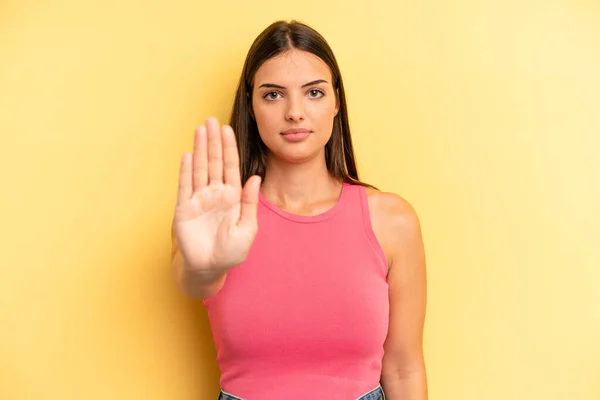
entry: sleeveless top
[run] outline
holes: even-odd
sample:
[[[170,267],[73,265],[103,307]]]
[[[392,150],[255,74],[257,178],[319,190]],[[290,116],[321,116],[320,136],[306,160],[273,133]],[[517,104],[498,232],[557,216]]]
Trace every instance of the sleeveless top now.
[[[336,399],[353,399],[379,385],[382,370],[383,346],[388,332],[389,306],[386,257],[372,230],[365,187],[344,182],[337,204],[323,213],[310,217],[287,212],[272,204],[261,192],[258,208],[258,231],[245,262],[228,271],[223,287],[214,295],[203,300],[209,319],[217,352],[217,363],[221,371],[220,386],[227,392],[248,400],[312,399],[319,392],[319,398]]]

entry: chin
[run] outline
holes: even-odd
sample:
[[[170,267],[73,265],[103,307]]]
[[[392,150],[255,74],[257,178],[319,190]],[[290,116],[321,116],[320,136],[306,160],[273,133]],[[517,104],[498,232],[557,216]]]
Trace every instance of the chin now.
[[[299,164],[307,162],[319,157],[324,157],[324,147],[318,149],[310,147],[312,148],[307,148],[299,149],[301,148],[291,149],[278,149],[275,151],[271,151],[272,155],[277,158],[288,163],[293,164]]]

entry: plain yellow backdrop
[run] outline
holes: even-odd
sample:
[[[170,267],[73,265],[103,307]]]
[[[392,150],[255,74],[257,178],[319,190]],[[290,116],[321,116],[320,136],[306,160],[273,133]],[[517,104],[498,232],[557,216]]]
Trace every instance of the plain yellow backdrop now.
[[[409,199],[420,215],[428,256],[429,297],[425,341],[431,400],[600,400],[600,4],[596,1],[471,0],[443,1],[271,1],[160,2],[134,1],[8,1],[0,3],[0,138],[1,158],[0,399],[215,399],[218,389],[218,369],[204,306],[179,294],[169,271],[170,225],[175,202],[180,157],[191,148],[194,128],[212,114],[226,121],[247,49],[261,30],[277,19],[300,19],[320,31],[334,49],[346,83],[352,130],[362,179]]]

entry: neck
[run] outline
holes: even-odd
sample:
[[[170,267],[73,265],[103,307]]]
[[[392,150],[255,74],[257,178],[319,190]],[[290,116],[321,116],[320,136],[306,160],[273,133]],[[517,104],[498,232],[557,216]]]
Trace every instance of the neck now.
[[[289,209],[299,209],[338,195],[341,189],[341,180],[333,177],[327,169],[323,152],[317,157],[303,163],[292,163],[273,157],[271,153],[267,158],[266,172],[261,188],[263,195],[275,203],[280,204]]]

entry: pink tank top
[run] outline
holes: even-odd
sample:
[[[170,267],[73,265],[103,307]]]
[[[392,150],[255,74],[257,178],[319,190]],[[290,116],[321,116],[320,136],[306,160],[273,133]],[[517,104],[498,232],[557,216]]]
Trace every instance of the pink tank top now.
[[[220,385],[225,392],[250,400],[289,400],[315,398],[340,399],[354,399],[378,386],[380,380],[384,343],[388,331],[389,307],[386,258],[372,230],[365,187],[344,182],[340,198],[334,207],[319,215],[302,216],[286,212],[268,201],[261,193],[258,211],[258,233],[245,261],[229,271],[221,291],[202,301],[207,309],[217,351],[217,363],[221,372]]]

